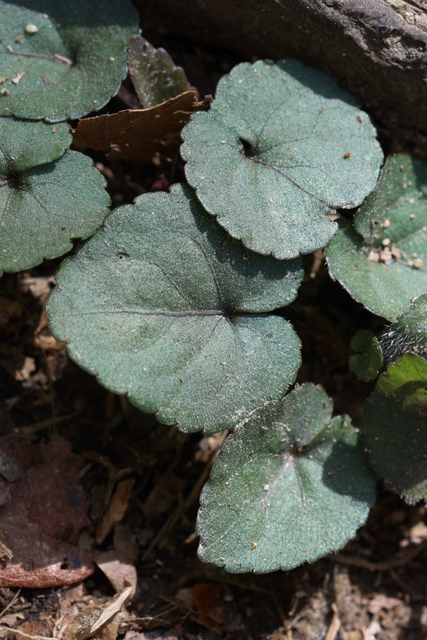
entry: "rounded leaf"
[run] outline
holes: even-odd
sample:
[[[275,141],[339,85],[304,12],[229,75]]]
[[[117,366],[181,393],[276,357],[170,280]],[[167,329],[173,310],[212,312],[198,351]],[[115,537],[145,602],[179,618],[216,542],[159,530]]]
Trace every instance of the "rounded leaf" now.
[[[427,164],[412,155],[398,154],[387,158],[377,189],[369,196],[355,215],[354,224],[355,228],[370,245],[377,247],[391,246],[395,243],[399,243],[402,239],[418,233],[420,229],[427,227]],[[384,245],[384,240],[391,241]]]
[[[0,1],[0,65],[2,80],[0,87],[0,115],[14,115],[20,118],[41,119],[52,122],[81,117],[89,112],[101,109],[118,90],[121,82],[127,71],[127,56],[126,47],[129,36],[137,31],[138,14],[129,0],[73,0],[72,4],[54,0],[23,0],[17,4]]]
[[[52,125],[36,122],[25,122],[11,118],[0,117],[0,174],[4,177],[40,165],[46,164],[59,158],[71,144],[72,140],[68,124],[64,123],[59,123]]]
[[[49,299],[48,310],[51,327],[57,338],[68,342],[69,355],[91,373],[96,374],[101,383],[114,392],[128,395],[131,402],[146,412],[157,412],[160,423],[177,424],[184,431],[204,430],[211,433],[234,426],[271,397],[279,398],[294,380],[300,363],[299,340],[289,323],[280,317],[264,313],[293,301],[302,276],[300,261],[280,262],[245,251],[241,244],[233,241],[204,211],[187,185],[175,185],[170,193],[157,193],[141,196],[131,205],[119,208],[110,215],[102,229],[78,251],[77,255],[62,265],[57,278],[58,286]]]
[[[94,167],[91,159],[77,152],[65,150],[70,140],[68,125],[61,123],[53,126],[42,122],[32,122],[16,121],[11,118],[0,118],[0,270],[12,272],[33,267],[46,258],[55,258],[69,251],[75,238],[85,238],[94,233],[109,212],[110,199],[104,188],[105,180]]]
[[[273,402],[256,411],[227,438],[213,467],[210,479],[203,489],[197,527],[200,538],[199,555],[202,560],[222,566],[232,573],[252,571],[260,573],[283,569],[289,570],[307,561],[312,562],[329,552],[339,549],[352,537],[367,517],[369,508],[375,500],[375,480],[365,463],[364,457],[358,446],[358,433],[347,416],[339,416],[331,420],[332,404],[323,390],[309,383],[295,389],[279,403]]]
[[[373,467],[380,476],[384,478],[386,486],[402,495],[408,502],[414,503],[422,499],[427,501],[427,360],[409,352],[388,368],[387,373],[381,375],[374,392],[365,405],[365,442],[370,454]]]
[[[181,67],[175,65],[168,53],[162,48],[156,49],[145,39],[139,35],[135,35],[130,38],[128,47],[129,57],[129,73],[139,99],[145,110],[161,104],[174,97],[192,90],[184,71]]]
[[[220,80],[210,112],[194,114],[182,132],[183,144],[181,152],[186,162],[186,176],[203,205],[234,238],[241,239],[244,245],[260,254],[270,254],[280,259],[291,258],[324,247],[337,231],[336,224],[326,217],[332,207],[352,208],[359,205],[376,185],[383,156],[368,116],[358,108],[352,96],[340,88],[332,77],[293,60],[276,63],[258,61],[253,65],[245,63],[239,65]]]
[[[326,249],[328,266],[331,276],[339,281],[350,294],[354,298],[374,313],[393,321],[404,311],[411,299],[427,291],[427,165],[419,160],[405,155],[397,155],[388,159],[376,190],[369,196],[356,215],[353,224],[343,220],[339,222],[340,230]]]

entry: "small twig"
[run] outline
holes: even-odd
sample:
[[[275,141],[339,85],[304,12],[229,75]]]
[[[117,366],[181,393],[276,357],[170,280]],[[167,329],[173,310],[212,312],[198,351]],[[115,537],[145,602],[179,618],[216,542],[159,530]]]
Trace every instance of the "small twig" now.
[[[90,629],[90,635],[92,635],[96,632],[100,630],[102,626],[106,625],[120,610],[125,602],[130,598],[133,592],[133,587],[126,587],[123,591],[117,594],[108,605],[101,613],[99,617],[92,625]]]
[[[395,567],[400,566],[411,560],[421,553],[425,549],[427,548],[427,540],[425,540],[417,545],[408,548],[396,554],[388,560],[376,563],[357,556],[353,556],[342,554],[330,554],[326,557],[331,560],[339,563],[361,567],[373,571],[386,571]]]
[[[55,625],[53,631],[53,637],[57,640],[61,640],[62,637],[64,633],[68,626],[68,623],[65,624],[61,626],[61,624],[66,616],[63,614],[55,621]]]
[[[341,622],[339,616],[336,604],[334,602],[331,606],[333,611],[333,617],[325,639],[326,640],[335,640],[336,637],[341,626]]]
[[[15,603],[19,596],[21,592],[21,589],[19,589],[14,595],[10,602],[8,603],[0,613],[0,618],[4,616],[4,615]]]
[[[65,421],[70,420],[81,414],[81,411],[75,411],[64,416],[58,417],[52,417],[34,424],[22,427],[20,427],[20,432],[25,435],[34,433],[45,429]]]
[[[181,515],[185,513],[190,506],[195,502],[200,494],[201,490],[209,475],[212,466],[216,458],[218,452],[224,440],[228,433],[228,430],[225,430],[218,442],[217,448],[212,452],[204,469],[189,495],[183,503],[179,505],[167,520],[162,527],[151,543],[149,547],[143,556],[142,561],[146,560],[154,549],[165,536],[169,530],[173,527]]]
[[[306,611],[303,607],[297,614],[293,615],[293,616],[290,620],[286,620],[284,625],[283,626],[285,630],[289,632],[295,626],[298,621],[306,615]],[[298,605],[298,601],[297,599],[297,603]]]
[[[71,67],[73,66],[73,62],[69,59],[65,57],[58,54],[54,54],[54,56],[53,56],[57,61],[65,63],[67,66]]]
[[[0,625],[0,631],[7,631],[13,634],[17,634],[22,635],[22,636],[31,640],[53,640],[52,636],[49,637],[37,635],[31,635],[24,632],[18,629],[13,628],[5,626],[6,625]]]

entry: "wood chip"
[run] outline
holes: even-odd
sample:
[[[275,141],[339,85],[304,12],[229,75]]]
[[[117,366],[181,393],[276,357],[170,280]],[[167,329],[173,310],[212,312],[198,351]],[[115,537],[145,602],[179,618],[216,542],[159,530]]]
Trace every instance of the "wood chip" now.
[[[70,626],[70,631],[72,629],[73,636],[78,640],[86,640],[94,636],[99,638],[101,635],[105,638],[112,634],[105,633],[109,625],[114,624],[114,634],[118,628],[119,620],[114,620],[124,604],[132,596],[132,588],[128,587],[118,594],[103,607],[94,610],[89,614],[85,614],[84,617],[80,616]]]
[[[20,74],[19,72],[15,78],[12,78],[12,83],[16,84],[15,85],[19,84],[19,83],[23,76],[25,72],[21,72]]]

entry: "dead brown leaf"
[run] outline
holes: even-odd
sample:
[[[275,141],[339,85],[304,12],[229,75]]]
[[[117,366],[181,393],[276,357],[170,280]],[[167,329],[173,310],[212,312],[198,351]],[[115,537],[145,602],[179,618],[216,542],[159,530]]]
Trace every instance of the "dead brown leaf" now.
[[[121,481],[116,488],[112,497],[108,510],[97,529],[95,539],[97,544],[101,544],[105,538],[115,525],[122,520],[127,508],[133,487],[135,483],[135,478],[128,478]]]
[[[106,576],[116,591],[117,593],[127,587],[132,587],[132,596],[135,594],[137,585],[137,574],[135,565],[138,555],[138,546],[133,542],[131,530],[121,524],[116,524],[114,531],[114,549],[106,552],[101,552],[97,554],[95,560],[97,565]]]
[[[213,583],[203,583],[195,585],[192,589],[185,588],[180,590],[176,596],[162,595],[162,599],[174,605],[180,613],[181,618],[189,617],[199,624],[220,634],[222,630],[221,626],[224,618],[225,612],[224,589],[222,585]]]
[[[178,477],[172,473],[167,473],[164,477],[160,478],[155,484],[152,490],[146,499],[142,507],[145,518],[150,522],[154,520],[158,519],[159,515],[172,513],[178,500],[178,496],[185,486],[185,481]]]
[[[6,326],[11,319],[17,320],[22,316],[23,310],[22,306],[18,301],[8,298],[2,296],[0,299],[0,326]]]
[[[99,553],[96,558],[97,565],[106,576],[116,591],[119,591],[126,587],[130,587],[132,590],[132,595],[136,592],[137,582],[137,574],[135,566],[122,557],[116,550],[112,550],[105,552]]]
[[[23,623],[14,629],[13,629],[12,633],[16,634],[14,638],[29,638],[30,640],[33,638],[50,638],[52,634],[53,626],[53,620],[25,620]]]
[[[80,529],[89,524],[86,499],[78,484],[78,474],[83,460],[71,451],[71,444],[56,436],[48,444],[24,446],[4,436],[0,441],[0,536],[3,545],[8,551],[7,557],[0,560],[0,586],[15,586],[41,588],[70,584],[84,579],[94,571],[93,555],[76,546]]]
[[[220,632],[222,623],[224,619],[225,611],[224,589],[222,585],[214,583],[199,583],[194,586],[192,590],[192,598],[199,614],[198,620],[200,624],[215,631]]]
[[[67,628],[64,636],[64,640],[69,638],[75,640],[86,640],[93,637],[99,640],[116,640],[118,630],[121,620],[119,615],[124,604],[132,594],[132,588],[128,587],[107,602],[101,607],[94,607],[90,605],[83,610]]]
[[[87,148],[105,151],[110,159],[123,159],[137,163],[150,161],[156,152],[169,150],[179,144],[179,133],[194,112],[207,109],[211,99],[210,95],[201,102],[197,102],[197,95],[195,91],[188,91],[180,95],[152,108],[135,110],[126,110],[113,114],[108,114],[80,120],[76,128],[73,132],[73,143],[76,148],[81,149]]]
[[[32,373],[36,371],[36,366],[35,359],[31,357],[26,356],[22,365],[20,369],[15,371],[15,379],[22,382],[27,381],[30,379]]]

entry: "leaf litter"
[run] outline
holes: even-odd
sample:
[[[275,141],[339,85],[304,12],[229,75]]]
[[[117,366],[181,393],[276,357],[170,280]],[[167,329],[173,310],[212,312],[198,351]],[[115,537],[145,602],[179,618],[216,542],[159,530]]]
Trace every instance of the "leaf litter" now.
[[[55,438],[48,444],[22,446],[10,437],[2,437],[0,441],[0,515],[0,537],[2,541],[2,564],[0,568],[0,585],[4,587],[17,586],[35,588],[43,588],[68,584],[82,580],[94,572],[93,554],[77,546],[79,530],[89,524],[86,499],[78,484],[78,476],[83,460],[71,451],[71,445],[61,438]]]
[[[105,151],[110,160],[122,159],[137,163],[149,162],[160,149],[164,154],[178,147],[179,141],[179,134],[184,124],[188,122],[191,114],[200,110],[206,110],[209,104],[210,97],[199,102],[195,91],[190,90],[153,107],[145,109],[124,110],[114,114],[101,115],[80,120],[73,132],[73,142],[75,147],[79,149],[86,148]]]

